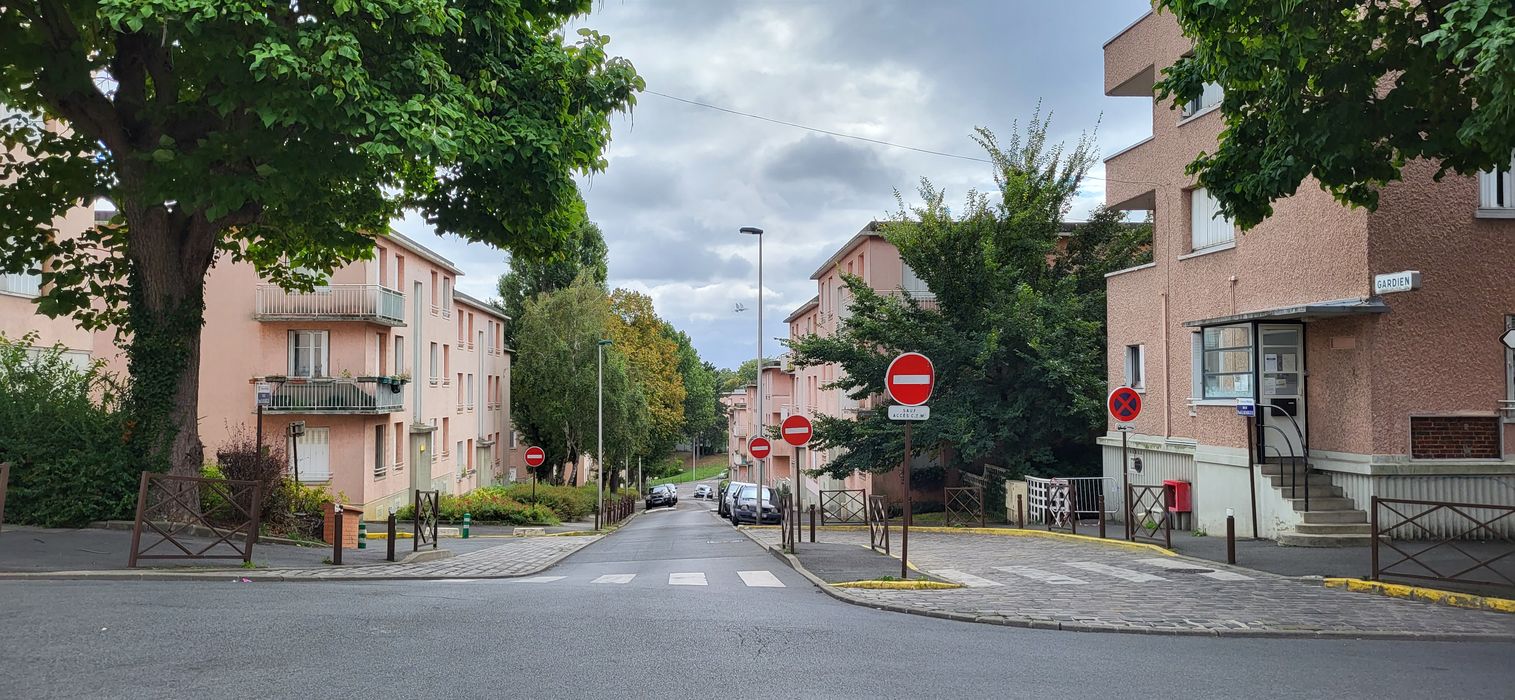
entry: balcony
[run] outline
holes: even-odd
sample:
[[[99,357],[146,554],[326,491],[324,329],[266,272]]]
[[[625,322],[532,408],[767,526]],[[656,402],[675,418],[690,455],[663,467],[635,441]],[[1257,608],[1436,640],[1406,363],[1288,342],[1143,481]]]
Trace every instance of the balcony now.
[[[309,292],[287,291],[276,285],[258,285],[256,292],[255,319],[262,321],[298,321],[317,320],[340,321],[365,321],[387,326],[404,326],[404,296],[399,292],[377,285],[333,285],[318,287]]]
[[[403,385],[387,377],[335,378],[292,378],[271,377],[262,379],[274,384],[271,404],[264,409],[265,413],[278,414],[387,414],[403,410]],[[396,470],[402,467],[397,463]]]

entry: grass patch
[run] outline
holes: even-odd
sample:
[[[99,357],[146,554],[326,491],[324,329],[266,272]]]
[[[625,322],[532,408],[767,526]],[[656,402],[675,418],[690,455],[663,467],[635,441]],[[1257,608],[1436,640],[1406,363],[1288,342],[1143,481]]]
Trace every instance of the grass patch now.
[[[714,478],[725,472],[727,468],[724,455],[713,455],[714,464],[706,463],[710,460],[701,459],[694,471],[694,481],[700,481]],[[674,483],[681,484],[691,482],[690,473],[686,470],[678,475],[648,481],[648,487]]]

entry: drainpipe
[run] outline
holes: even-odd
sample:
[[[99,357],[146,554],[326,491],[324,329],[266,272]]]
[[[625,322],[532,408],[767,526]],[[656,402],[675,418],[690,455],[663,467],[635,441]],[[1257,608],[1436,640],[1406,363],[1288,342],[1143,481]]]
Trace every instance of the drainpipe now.
[[[1163,434],[1165,439],[1171,437],[1171,368],[1169,312],[1169,293],[1165,291],[1161,293],[1162,332],[1163,372],[1163,380],[1164,402],[1162,415],[1163,419]]]

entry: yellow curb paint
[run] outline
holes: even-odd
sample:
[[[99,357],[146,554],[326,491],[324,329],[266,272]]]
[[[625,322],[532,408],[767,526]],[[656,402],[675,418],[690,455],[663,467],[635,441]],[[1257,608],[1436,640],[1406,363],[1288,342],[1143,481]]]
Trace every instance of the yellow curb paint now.
[[[367,535],[367,539],[376,539],[383,540],[388,539],[388,532],[369,532]],[[412,533],[402,532],[396,532],[396,539],[409,539],[413,538]]]
[[[1417,600],[1441,604],[1453,607],[1476,609],[1515,614],[1515,600],[1460,593],[1409,585],[1348,578],[1326,578],[1322,581],[1327,588],[1341,588],[1349,591],[1372,593],[1396,598]]]
[[[1035,537],[1085,542],[1154,552],[1167,556],[1177,556],[1176,552],[1154,544],[1065,533],[1026,529],[1002,528],[966,528],[931,526],[913,526],[910,531],[917,532],[944,534],[974,534],[1017,537]],[[868,526],[848,525],[823,525],[816,528],[822,531],[868,531]],[[758,526],[765,529],[775,528],[778,526]]]
[[[843,588],[898,590],[941,590],[962,588],[962,585],[932,581],[896,581],[862,580],[829,584],[834,587]]]

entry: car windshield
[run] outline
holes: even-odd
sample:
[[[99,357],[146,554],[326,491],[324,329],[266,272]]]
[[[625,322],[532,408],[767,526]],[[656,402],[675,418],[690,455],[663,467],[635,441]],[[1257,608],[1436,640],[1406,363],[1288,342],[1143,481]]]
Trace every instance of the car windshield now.
[[[751,499],[755,497],[756,487],[750,486],[742,488],[739,494],[739,499]],[[763,493],[764,502],[771,502],[773,498],[772,490],[764,486]]]

